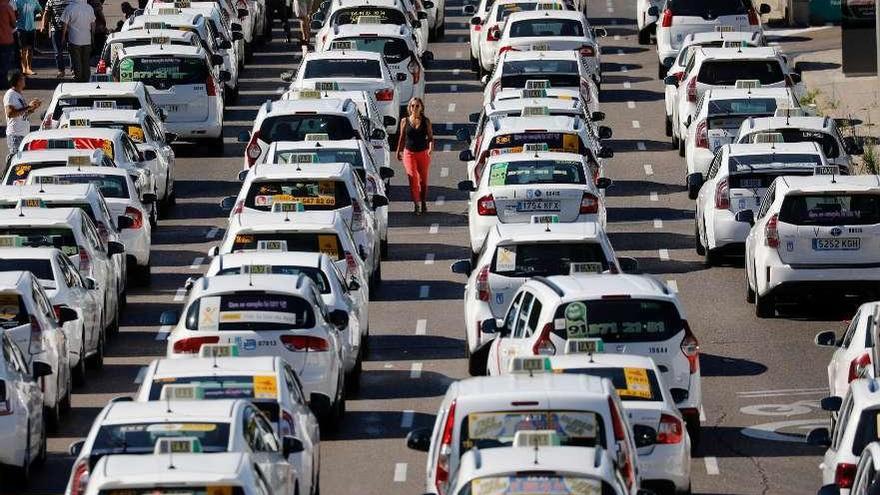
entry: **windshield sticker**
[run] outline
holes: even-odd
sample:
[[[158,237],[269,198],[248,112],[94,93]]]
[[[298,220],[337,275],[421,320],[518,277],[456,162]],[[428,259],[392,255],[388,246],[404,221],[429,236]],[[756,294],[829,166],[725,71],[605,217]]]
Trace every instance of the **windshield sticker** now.
[[[568,305],[565,310],[565,325],[568,339],[577,338],[584,338],[588,337],[587,322],[587,309],[585,304],[581,302],[573,302]]]
[[[619,390],[620,396],[651,399],[652,396],[650,384],[646,370],[642,368],[624,368],[624,373],[626,384],[626,390]]]
[[[142,143],[145,141],[144,134],[143,130],[138,126],[127,126],[127,133],[130,138],[134,141],[138,143]]]
[[[496,253],[496,271],[501,272],[508,272],[515,271],[516,267],[516,246],[507,247],[503,246],[498,246]]]
[[[19,296],[15,294],[0,294],[0,321],[7,322],[13,321],[18,317],[19,311]],[[4,328],[9,326],[7,325],[3,325]]]
[[[506,162],[499,162],[493,164],[490,170],[489,182],[489,186],[500,186],[505,184],[506,179],[507,175],[508,163]]]
[[[133,76],[134,62],[132,59],[123,59],[119,64],[119,78],[121,82],[128,82],[133,80]]]
[[[215,331],[219,330],[220,297],[214,296],[200,299],[200,309],[198,326],[199,330],[211,331]]]
[[[563,150],[567,152],[577,152],[579,148],[579,137],[574,134],[563,134]]]
[[[337,243],[337,239],[335,235],[318,235],[318,246],[319,252],[326,254],[331,257],[338,260],[339,259],[339,255]]]
[[[488,439],[511,443],[517,431],[551,430],[556,432],[560,439],[564,442],[577,438],[587,438],[591,439],[596,437],[596,426],[595,413],[584,411],[531,411],[523,412],[477,413],[468,415],[468,438],[472,440]]]
[[[275,376],[253,376],[253,391],[255,399],[277,399],[277,382]]]

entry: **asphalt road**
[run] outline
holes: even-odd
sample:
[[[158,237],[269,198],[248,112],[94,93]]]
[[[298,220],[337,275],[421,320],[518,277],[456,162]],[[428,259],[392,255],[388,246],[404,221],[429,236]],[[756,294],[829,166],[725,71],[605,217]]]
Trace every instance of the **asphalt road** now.
[[[746,301],[741,262],[707,270],[693,250],[693,206],[683,189],[685,162],[672,151],[663,130],[663,86],[657,79],[655,48],[636,44],[633,0],[594,0],[588,9],[593,26],[607,28],[610,36],[601,41],[605,80],[600,100],[615,134],[610,143],[616,153],[607,170],[614,183],[608,192],[608,227],[618,254],[638,257],[643,270],[677,287],[691,326],[700,341],[705,416],[702,447],[692,460],[694,493],[812,493],[819,485],[819,451],[802,443],[807,429],[827,422],[817,405],[827,389],[825,370],[829,353],[813,346],[812,337],[820,329],[840,330],[852,309],[821,301],[793,308],[788,316],[759,321]],[[478,106],[483,91],[468,64],[467,18],[461,16],[461,0],[448,0],[446,38],[430,47],[436,58],[427,71],[427,113],[434,123],[437,146],[430,172],[429,214],[413,216],[403,169],[398,163],[391,191],[390,259],[383,263],[384,284],[371,303],[371,348],[360,393],[348,399],[348,412],[340,432],[323,437],[321,487],[324,494],[414,494],[423,492],[425,455],[405,448],[404,437],[409,428],[433,425],[435,410],[449,382],[465,377],[462,304],[464,278],[449,271],[450,262],[467,256],[466,195],[455,188],[465,174],[454,132]],[[223,157],[210,157],[182,144],[176,166],[178,205],[153,233],[153,287],[131,293],[120,336],[111,343],[103,372],[90,374],[88,384],[74,391],[72,410],[59,433],[49,439],[49,462],[36,474],[30,493],[62,493],[73,459],[66,453],[69,443],[85,435],[95,415],[110,398],[134,392],[141,368],[166,350],[158,322],[160,313],[181,303],[184,280],[205,270],[205,251],[221,238],[226,221],[217,204],[222,197],[237,193],[243,146],[234,141],[240,130],[249,130],[259,104],[283,91],[278,75],[296,65],[300,50],[277,40],[258,51],[242,77],[240,102],[226,109],[226,149]],[[840,45],[836,28],[791,32],[776,40],[786,49],[799,54]],[[48,56],[37,59],[38,75],[27,94],[48,100],[55,83]],[[119,12],[117,0],[105,4],[108,17]]]

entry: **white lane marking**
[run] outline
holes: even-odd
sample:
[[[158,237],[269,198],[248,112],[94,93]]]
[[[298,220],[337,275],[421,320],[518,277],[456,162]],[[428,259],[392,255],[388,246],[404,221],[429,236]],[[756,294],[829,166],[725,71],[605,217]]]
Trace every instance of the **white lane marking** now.
[[[445,143],[442,150],[443,152],[447,152],[451,151],[451,144],[449,143]]]
[[[646,145],[644,142],[640,141],[636,143],[637,149],[640,151],[646,151]]]
[[[175,301],[173,302],[178,302],[183,301],[185,297],[187,292],[185,288],[181,287],[182,288],[178,288],[173,299]]]
[[[452,84],[450,87],[451,92],[456,93],[458,89],[458,85],[456,84]]]
[[[624,55],[625,53],[623,49],[619,49],[617,53],[619,55]]]
[[[172,327],[171,325],[162,325],[156,335],[155,340],[160,341],[167,340],[167,339]]]
[[[445,204],[445,196],[442,195],[438,195],[436,199],[435,203],[437,206],[441,206]]]
[[[739,397],[743,399],[752,399],[773,397],[786,396],[805,396],[827,394],[828,390],[827,388],[823,389],[794,389],[790,390],[768,391],[763,393],[745,392],[738,392]]]
[[[134,381],[135,384],[141,384],[143,381],[145,377],[147,370],[147,366],[142,366],[139,370],[137,375]]]
[[[659,256],[660,260],[665,261],[669,261],[670,259],[669,250],[664,248],[665,249],[659,249]]]
[[[414,410],[405,410],[402,412],[401,423],[401,428],[407,429],[412,427],[413,422],[414,418]]]
[[[385,363],[383,367],[383,368],[388,369],[394,368],[394,365],[390,363]]]
[[[666,281],[667,285],[672,292],[677,294],[679,291],[677,281],[672,279]],[[700,414],[701,421],[706,422],[705,414],[701,405]]]
[[[420,286],[419,297],[422,299],[427,299],[429,295],[430,287],[431,286],[426,285],[422,285]]]
[[[629,71],[628,66],[624,65],[621,65],[620,71],[623,73],[627,73]]]
[[[460,69],[456,68],[457,69],[453,69],[452,73],[454,76],[458,76],[460,73]]]
[[[662,219],[654,219],[653,221],[653,225],[655,229],[662,229],[663,227],[663,223]]]
[[[636,129],[639,129],[640,127],[640,122],[637,120],[633,120],[632,123],[632,127]]]
[[[402,483],[406,481],[407,475],[407,463],[396,463],[394,471],[394,482]]]
[[[454,130],[454,124],[450,122],[446,124],[446,130],[450,131]]]
[[[627,107],[630,109],[634,109],[636,107],[636,103],[633,101],[628,101],[627,103]]]
[[[416,324],[415,335],[425,335],[426,333],[426,323],[427,323],[426,319],[419,319]]]
[[[422,371],[423,366],[421,362],[415,362],[417,363],[412,363],[410,373],[410,378],[412,379],[416,379],[420,378]]]
[[[437,234],[439,231],[439,223],[432,223],[429,228],[429,234]]]
[[[612,7],[607,7],[607,9],[608,13],[612,13],[614,12],[614,8]]]
[[[212,227],[206,234],[206,239],[211,239],[215,238],[219,230],[217,227]]]
[[[455,111],[456,105],[455,103],[450,103],[448,106],[448,111],[449,113],[453,113]]]
[[[619,41],[621,39],[620,35],[616,34],[613,37],[613,38],[615,41]]]
[[[449,168],[447,167],[441,167],[440,174],[441,177],[447,177],[449,174]]]
[[[435,260],[435,254],[433,253],[427,253],[425,258],[425,262],[423,262],[427,265],[433,265]]]
[[[645,174],[649,176],[653,175],[653,169],[652,165],[649,164],[645,164],[644,167]]]
[[[701,423],[702,422],[706,422],[707,418],[703,406],[700,406],[700,411],[699,409],[700,417],[699,415]],[[678,292],[677,285],[675,281],[676,280],[670,280],[666,282],[668,286],[669,284],[670,288],[674,288],[674,292]]]
[[[456,51],[455,56],[456,59],[459,59],[463,58],[463,52],[461,51]]]
[[[630,89],[631,87],[631,82],[629,81],[624,81],[623,86],[626,89]]]
[[[190,266],[191,269],[198,269],[202,264],[204,260],[204,257],[196,257]]]
[[[275,91],[277,94],[281,94],[285,92],[286,88],[282,86],[278,86]]]
[[[649,193],[649,197],[650,201],[655,202],[659,200],[658,192],[652,191]]]
[[[713,456],[714,457],[705,457],[704,459],[706,470],[708,475],[719,475],[720,472],[718,467],[717,458]]]

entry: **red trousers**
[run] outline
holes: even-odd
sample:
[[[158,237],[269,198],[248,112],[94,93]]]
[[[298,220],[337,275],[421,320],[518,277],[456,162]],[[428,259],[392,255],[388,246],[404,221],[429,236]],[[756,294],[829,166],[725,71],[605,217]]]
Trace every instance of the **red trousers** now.
[[[430,162],[430,156],[427,150],[416,152],[404,150],[403,155],[403,162],[409,182],[411,192],[412,202],[416,202],[426,201],[427,193],[427,185]]]

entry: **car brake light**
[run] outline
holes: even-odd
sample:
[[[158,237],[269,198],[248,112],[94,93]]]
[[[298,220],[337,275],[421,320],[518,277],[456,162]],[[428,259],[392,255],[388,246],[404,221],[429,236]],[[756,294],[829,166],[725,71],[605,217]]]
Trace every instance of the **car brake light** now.
[[[97,64],[96,67],[96,71],[94,71],[98,74],[105,74],[106,72],[106,62],[104,59],[100,59]]]
[[[345,252],[345,257],[349,274],[353,276],[357,274],[358,267],[353,255],[349,252]]]
[[[421,68],[413,56],[411,60],[407,66],[408,70],[413,78],[413,84],[419,83],[421,76]]]
[[[682,423],[677,417],[666,414],[661,414],[659,426],[656,437],[656,444],[677,444],[682,440],[683,434],[683,427]]]
[[[53,310],[55,315],[56,321],[61,321],[61,310],[63,306],[61,305],[53,305]]]
[[[673,12],[669,9],[665,9],[662,15],[661,22],[661,26],[667,28],[672,26],[673,18]]]
[[[493,195],[489,194],[480,198],[477,203],[477,209],[478,215],[483,216],[493,216],[497,214]]]
[[[849,367],[848,382],[851,382],[856,379],[866,377],[866,374],[871,364],[871,357],[869,353],[863,353],[863,354],[851,362]]]
[[[235,204],[232,210],[232,214],[234,215],[238,215],[242,213],[243,211],[244,201],[242,200],[238,200]]]
[[[391,88],[381,89],[376,91],[375,94],[377,101],[392,101],[394,96],[394,90]]]
[[[778,221],[778,214],[773,214],[768,220],[765,226],[764,232],[765,236],[765,244],[770,247],[778,248],[779,244],[779,240],[777,227]]]
[[[492,87],[491,92],[492,99],[494,99],[497,93],[501,88],[501,80],[499,79],[494,82]]]
[[[629,453],[626,446],[625,426],[618,408],[612,397],[608,397],[608,404],[611,415],[611,420],[615,439],[618,443],[618,448],[626,454],[623,463],[620,468],[626,478],[627,485],[631,487],[634,482],[634,470],[629,458]]]
[[[715,209],[730,209],[729,183],[728,178],[724,178],[717,183],[715,191]]]
[[[445,484],[449,478],[449,468],[450,470],[449,460],[451,453],[452,439],[455,422],[456,400],[452,400],[444,424],[440,447],[438,455],[435,473],[435,485],[439,495],[444,495],[445,491]]]
[[[177,354],[197,354],[203,344],[215,344],[219,342],[219,336],[204,336],[200,337],[195,337],[185,338],[174,342],[173,347],[173,352]]]
[[[696,85],[697,81],[697,76],[694,76],[689,82],[687,88],[687,97],[688,101],[692,103],[696,103],[697,97]]]
[[[850,488],[852,487],[857,469],[857,465],[846,463],[840,463],[836,465],[835,474],[835,484],[840,488]]]
[[[550,336],[553,329],[553,323],[547,323],[543,328],[537,340],[532,349],[534,355],[556,355],[556,347],[552,342]]]
[[[583,57],[594,57],[595,55],[595,50],[593,46],[589,45],[583,45],[579,50],[580,55]]]
[[[90,272],[91,262],[90,257],[86,250],[82,246],[78,246],[79,258],[79,268],[80,272],[85,273]]]
[[[699,371],[699,344],[697,339],[692,332],[687,321],[688,320],[682,320],[682,326],[685,331],[685,335],[680,344],[680,348],[682,352],[688,360],[689,364],[689,371],[691,375]]]
[[[138,229],[142,228],[143,224],[143,215],[141,211],[136,208],[132,207],[126,207],[124,215],[132,219],[133,223],[130,228],[134,229]]]
[[[485,265],[479,270],[476,279],[477,300],[488,302],[490,298],[490,289],[488,281],[489,270],[489,266]]]
[[[708,131],[708,126],[706,120],[701,120],[697,125],[695,135],[695,147],[707,149],[709,148]]]
[[[363,209],[357,201],[352,201],[351,203],[352,209],[351,231],[360,231],[364,229],[364,220]]]
[[[323,338],[305,335],[282,335],[280,339],[286,349],[293,352],[324,352],[329,350],[329,342]]]
[[[677,79],[679,83],[683,80],[686,75],[686,73],[682,71],[681,71],[673,74],[672,75],[677,78]]]
[[[760,20],[758,15],[756,11],[752,8],[748,9],[748,16],[749,24],[755,26],[760,24]]]
[[[207,96],[217,96],[217,86],[212,75],[210,74],[206,77],[206,81],[205,83]]]
[[[7,392],[6,386],[6,382],[4,380],[0,380],[0,416],[5,416],[13,414],[12,408],[12,404]]]
[[[71,495],[84,495],[87,487],[90,475],[89,470],[89,459],[82,459],[73,467],[71,478]]]
[[[584,192],[580,206],[580,214],[594,214],[598,213],[599,201],[597,197],[591,193],[587,192]]]
[[[249,142],[246,149],[246,156],[249,166],[253,166],[258,158],[262,155],[262,150],[258,142],[261,135],[260,130],[255,130],[252,134]]]
[[[500,48],[498,54],[500,55],[507,52],[512,51],[520,51],[510,46],[505,46]]]
[[[487,31],[487,41],[498,41],[500,38],[500,30],[498,26],[491,26]]]

